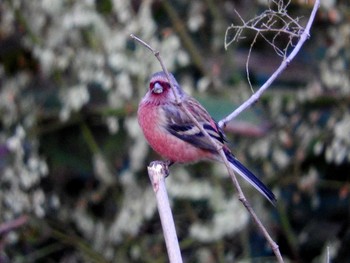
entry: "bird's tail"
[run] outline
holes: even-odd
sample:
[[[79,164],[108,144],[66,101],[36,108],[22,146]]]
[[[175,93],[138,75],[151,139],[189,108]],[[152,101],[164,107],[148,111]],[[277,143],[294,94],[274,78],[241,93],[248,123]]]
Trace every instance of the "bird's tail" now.
[[[228,151],[225,151],[225,154],[233,169],[236,172],[240,175],[259,191],[262,195],[263,194],[274,206],[276,202],[277,201],[275,196],[272,192],[272,191],[267,188],[264,184],[264,183],[259,180],[256,176]]]

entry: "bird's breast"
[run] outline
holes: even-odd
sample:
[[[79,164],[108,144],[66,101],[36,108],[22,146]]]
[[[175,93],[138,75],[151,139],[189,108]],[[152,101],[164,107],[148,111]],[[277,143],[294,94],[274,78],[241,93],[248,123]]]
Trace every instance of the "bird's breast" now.
[[[178,138],[170,133],[166,130],[167,122],[168,121],[162,108],[158,106],[154,106],[149,104],[140,104],[138,112],[138,121],[146,139],[152,148],[159,154],[166,159],[171,161],[185,163],[198,161],[202,159],[212,159],[212,153],[209,152],[196,147],[189,143]]]

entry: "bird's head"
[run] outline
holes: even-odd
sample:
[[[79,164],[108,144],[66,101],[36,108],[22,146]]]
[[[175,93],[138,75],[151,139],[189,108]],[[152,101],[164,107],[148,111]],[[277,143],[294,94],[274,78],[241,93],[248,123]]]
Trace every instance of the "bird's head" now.
[[[160,103],[165,102],[175,102],[175,96],[170,84],[165,73],[163,72],[158,72],[154,74],[151,77],[149,85],[149,97],[156,101]],[[174,77],[170,72],[169,75],[170,79],[174,86],[176,94],[180,100],[184,94],[181,88]]]

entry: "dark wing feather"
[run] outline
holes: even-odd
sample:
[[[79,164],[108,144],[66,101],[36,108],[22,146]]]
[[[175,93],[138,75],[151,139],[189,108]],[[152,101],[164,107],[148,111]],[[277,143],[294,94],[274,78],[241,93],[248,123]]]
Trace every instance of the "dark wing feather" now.
[[[165,128],[173,135],[199,148],[213,152],[216,152],[215,147],[208,141],[200,130],[184,112],[182,112],[179,106],[173,104],[171,105],[166,105],[163,107],[167,120],[167,124]],[[207,111],[196,101],[192,99],[188,99],[183,101],[185,107],[189,109],[197,120],[212,138],[217,141],[223,145],[225,140],[224,135],[219,127],[216,122],[212,119]]]
[[[163,108],[166,117],[165,128],[173,135],[199,148],[212,152],[216,152],[215,148],[208,141],[200,130],[188,117],[185,113],[181,111],[178,105],[174,104],[167,105],[166,104]],[[192,112],[194,116],[211,137],[222,145],[225,143],[224,134],[217,124],[210,116],[204,108],[197,102],[191,99],[183,100],[184,105]],[[232,164],[232,168],[236,171],[266,197],[271,203],[275,204],[276,199],[273,193],[250,171],[234,157],[228,148],[224,147],[224,151],[228,161]]]

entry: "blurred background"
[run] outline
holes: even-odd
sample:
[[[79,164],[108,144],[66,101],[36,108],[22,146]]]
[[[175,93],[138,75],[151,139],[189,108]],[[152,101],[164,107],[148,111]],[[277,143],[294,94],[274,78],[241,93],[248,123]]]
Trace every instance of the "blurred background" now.
[[[168,70],[173,72],[186,91],[200,101],[216,120],[220,120],[252,95],[247,79],[246,66],[249,49],[254,37],[253,31],[245,31],[240,41],[224,48],[226,30],[232,23],[241,24],[241,18],[248,20],[273,6],[273,1],[253,0],[231,1],[227,0],[161,1],[90,0],[72,1],[48,0],[2,0],[0,4],[0,262],[168,262],[165,246],[155,200],[146,169],[149,162],[160,158],[147,145],[136,120],[138,103],[147,90],[149,76],[162,68],[150,52],[130,39],[130,33],[136,34],[160,51]],[[293,62],[256,104],[229,124],[225,130],[233,153],[272,189],[279,200],[275,208],[256,191],[241,180],[243,189],[256,212],[278,244],[286,262],[326,262],[327,252],[333,262],[350,262],[350,212],[349,195],[350,163],[350,71],[350,6],[347,0],[323,0],[311,30],[311,36]],[[187,166],[173,165],[167,183],[184,262],[275,262],[272,251],[240,203],[223,165],[204,162]],[[250,55],[249,65],[250,79],[254,90],[261,86],[282,61],[269,44],[259,37]],[[291,0],[287,10],[291,16],[300,18],[300,25],[305,26],[314,2]],[[275,42],[282,47],[290,40],[282,35]]]

